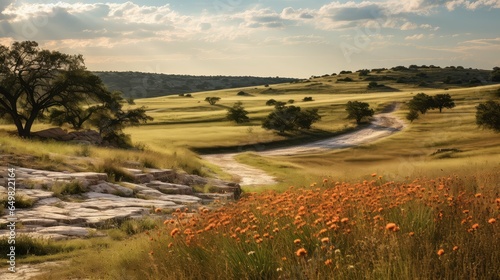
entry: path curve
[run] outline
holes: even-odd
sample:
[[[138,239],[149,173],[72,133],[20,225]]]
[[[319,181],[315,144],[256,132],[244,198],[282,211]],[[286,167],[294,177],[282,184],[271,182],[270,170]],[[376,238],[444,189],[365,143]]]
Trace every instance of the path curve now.
[[[327,150],[348,148],[381,139],[402,130],[405,126],[404,122],[392,114],[399,106],[394,104],[390,107],[388,112],[375,115],[374,119],[370,125],[356,131],[326,139],[299,145],[262,151],[253,153],[265,156],[286,156],[307,153],[319,152]],[[239,153],[230,153],[226,154],[219,154],[203,155],[202,158],[220,167],[223,171],[241,179],[239,184],[243,186],[268,185],[272,185],[277,183],[276,179],[260,169],[237,162],[234,157]]]

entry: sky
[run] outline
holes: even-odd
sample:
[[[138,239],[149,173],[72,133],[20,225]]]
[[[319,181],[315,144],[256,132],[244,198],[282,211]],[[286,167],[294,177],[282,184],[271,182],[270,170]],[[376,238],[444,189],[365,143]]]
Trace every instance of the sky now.
[[[44,49],[56,50],[70,54],[82,54],[88,69],[94,71],[136,71],[156,73],[201,75],[270,76],[305,78],[315,75],[332,74],[340,71],[411,65],[461,66],[484,69],[500,66],[500,0],[369,0],[365,1],[289,0],[182,0],[162,1],[156,0],[108,1],[81,1],[0,0],[0,44],[8,46],[15,41],[35,40]]]

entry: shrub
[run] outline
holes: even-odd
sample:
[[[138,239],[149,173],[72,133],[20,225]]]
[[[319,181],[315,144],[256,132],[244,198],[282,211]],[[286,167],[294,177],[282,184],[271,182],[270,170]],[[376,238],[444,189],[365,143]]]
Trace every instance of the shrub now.
[[[313,123],[321,119],[317,109],[311,109],[303,111],[298,107],[292,105],[288,106],[275,107],[275,110],[272,112],[263,120],[262,127],[269,130],[275,130],[280,133],[284,133],[286,131],[291,131],[301,129],[309,129]]]
[[[417,111],[415,110],[411,110],[407,113],[406,118],[406,119],[410,121],[411,123],[415,120],[418,119],[419,115]]]
[[[232,108],[228,108],[227,113],[227,119],[231,121],[235,121],[237,123],[242,123],[249,122],[248,111],[246,111],[242,105],[242,102],[236,102],[233,106]]]
[[[476,124],[481,127],[493,130],[500,133],[500,103],[492,100],[480,104],[475,108],[477,109],[476,114]]]
[[[374,110],[369,108],[369,104],[364,102],[354,101],[349,101],[346,105],[346,110],[348,114],[347,118],[356,120],[357,124],[360,124],[362,119],[364,118],[373,116],[374,112]]]
[[[313,101],[313,98],[311,97],[304,97],[302,101],[306,102],[311,101]]]
[[[204,101],[208,102],[210,105],[214,105],[222,98],[218,97],[206,97]]]
[[[434,106],[434,102],[432,97],[424,93],[419,93],[413,97],[412,100],[409,101],[408,106],[411,110],[417,111],[421,113],[421,114],[425,114],[428,110],[433,108]]]

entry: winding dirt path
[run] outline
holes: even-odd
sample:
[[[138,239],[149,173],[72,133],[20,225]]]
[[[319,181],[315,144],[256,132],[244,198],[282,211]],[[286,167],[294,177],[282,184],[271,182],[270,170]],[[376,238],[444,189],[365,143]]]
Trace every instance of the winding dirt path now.
[[[399,106],[393,105],[388,112],[375,115],[372,123],[367,127],[359,130],[323,140],[313,142],[300,145],[274,149],[254,153],[265,156],[286,156],[307,153],[319,152],[334,149],[342,149],[351,147],[378,140],[385,137],[402,130],[405,126],[403,121],[394,116],[393,113]],[[240,163],[235,160],[236,153],[220,154],[203,155],[202,158],[212,163],[217,165],[224,171],[236,177],[240,178],[240,185],[244,186],[267,185],[277,184],[276,179],[268,174],[263,170]]]

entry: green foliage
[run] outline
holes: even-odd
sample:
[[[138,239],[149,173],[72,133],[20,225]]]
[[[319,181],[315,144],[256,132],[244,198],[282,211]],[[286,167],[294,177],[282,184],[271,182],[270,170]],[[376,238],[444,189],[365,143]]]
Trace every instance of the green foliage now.
[[[236,102],[233,106],[233,107],[228,109],[227,115],[227,119],[231,121],[235,121],[237,123],[242,123],[249,122],[248,111],[246,111],[242,105],[242,102]]]
[[[378,88],[377,87],[379,86],[377,82],[373,81],[369,83],[367,87],[368,87],[368,89]]]
[[[86,69],[82,55],[68,55],[55,51],[43,50],[38,47],[38,43],[33,41],[26,41],[22,42],[14,42],[10,48],[0,45],[0,70],[0,113],[9,115],[16,127],[19,137],[30,137],[32,125],[47,110],[54,107],[67,107],[71,109],[78,108],[77,104],[81,101],[91,99],[90,97],[105,91],[102,81]],[[88,116],[88,111],[77,109],[75,114]],[[55,113],[59,119],[67,119],[60,113]]]
[[[433,97],[433,108],[438,108],[441,114],[443,108],[447,108],[450,109],[455,107],[455,104],[453,100],[449,94],[437,94],[437,95]]]
[[[153,120],[153,118],[147,115],[145,107],[127,110],[123,110],[123,106],[122,104],[123,98],[121,92],[115,92],[101,97],[104,103],[101,110],[96,111],[93,115],[90,121],[93,126],[97,127],[104,142],[112,146],[127,148],[133,147],[132,146],[129,136],[123,133],[123,129],[128,126],[135,126]]]
[[[374,110],[370,108],[368,103],[356,101],[349,101],[346,105],[346,110],[348,114],[347,118],[356,120],[357,124],[360,124],[362,119],[364,118],[373,116],[374,112]]]
[[[368,76],[368,75],[370,72],[371,71],[367,69],[364,69],[356,71],[358,72],[360,77],[363,76]]]
[[[218,97],[206,97],[204,101],[208,102],[210,105],[214,105],[222,98]]]
[[[283,133],[286,131],[291,131],[301,129],[309,129],[313,123],[321,119],[317,109],[312,109],[301,111],[301,108],[292,105],[290,106],[286,106],[276,106],[274,111],[270,113],[262,123],[262,127],[266,129],[273,130]]]
[[[418,119],[419,115],[417,111],[415,110],[411,110],[407,113],[406,118],[406,119],[410,121],[411,122],[415,121],[414,120]]]
[[[274,99],[270,99],[266,101],[266,106],[275,106],[275,105],[277,101]]]
[[[492,82],[500,82],[500,68],[498,67],[494,67],[493,70],[490,75],[490,78]]]
[[[15,245],[16,251],[16,257],[21,256],[29,256],[34,255],[36,256],[51,255],[62,252],[69,252],[79,248],[70,244],[57,243],[49,239],[35,238],[24,235],[16,236],[16,241]],[[5,238],[0,238],[0,251],[5,252],[10,252],[10,244],[8,244],[6,236]]]
[[[477,109],[476,114],[476,124],[481,127],[493,130],[500,133],[500,103],[492,100],[480,104],[475,108]]]
[[[424,93],[418,93],[409,101],[408,106],[411,110],[417,111],[421,113],[421,114],[425,114],[428,110],[434,108],[434,101],[432,97]]]

